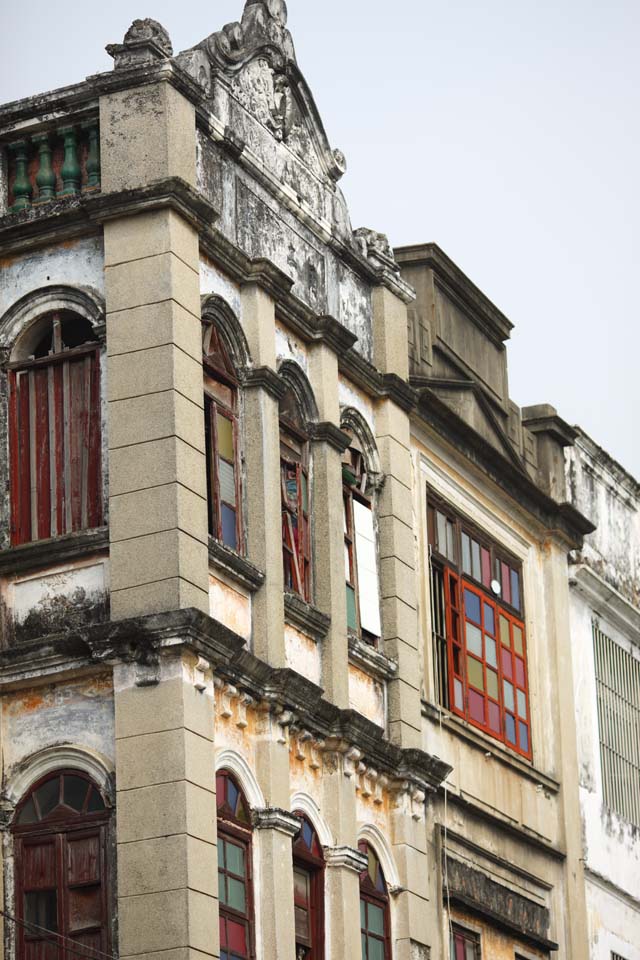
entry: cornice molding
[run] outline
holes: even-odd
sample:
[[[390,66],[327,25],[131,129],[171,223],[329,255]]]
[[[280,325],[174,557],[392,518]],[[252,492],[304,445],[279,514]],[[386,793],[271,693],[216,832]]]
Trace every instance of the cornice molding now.
[[[326,443],[341,454],[351,445],[351,437],[334,424],[328,421],[323,421],[310,424],[309,432],[312,440],[317,443]]]
[[[611,623],[627,637],[640,637],[640,610],[636,607],[597,573],[586,564],[580,564],[570,567],[569,585],[577,590],[585,599],[595,612]]]
[[[324,847],[324,856],[327,867],[347,869],[359,875],[367,869],[367,857],[357,849],[346,845],[330,847]]]
[[[243,380],[243,387],[246,389],[263,389],[275,400],[279,402],[284,396],[286,392],[286,386],[283,381],[273,369],[267,366],[262,366],[255,368],[251,368],[244,373]]]
[[[281,808],[271,807],[267,808],[257,809],[252,811],[252,824],[256,830],[273,830],[286,836],[293,839],[300,830],[302,820],[295,815]]]
[[[26,544],[0,551],[0,574],[20,574],[58,565],[99,552],[107,552],[109,547],[109,528],[103,527],[92,531],[84,532]]]
[[[389,658],[357,636],[350,634],[348,639],[349,647],[349,661],[370,675],[382,681],[389,682],[397,678],[398,665],[396,661]]]

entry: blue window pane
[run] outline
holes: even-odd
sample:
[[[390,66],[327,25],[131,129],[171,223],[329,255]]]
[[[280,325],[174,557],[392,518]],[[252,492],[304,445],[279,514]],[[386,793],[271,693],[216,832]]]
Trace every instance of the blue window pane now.
[[[311,827],[308,822],[304,821],[302,829],[304,842],[308,849],[311,849],[313,841],[313,832]]]
[[[529,753],[529,741],[528,730],[527,726],[523,722],[519,721],[519,744],[521,749],[525,752]]]
[[[225,504],[221,504],[222,533],[222,540],[228,546],[233,549],[237,549],[236,512]]]
[[[226,778],[227,792],[227,802],[232,811],[235,812],[237,805],[239,794],[238,789],[230,778]]]
[[[495,621],[493,608],[489,605],[485,603],[484,606],[484,630],[492,635],[495,635]]]
[[[516,744],[516,740],[515,721],[514,717],[509,714],[505,714],[505,727],[506,737],[507,741],[515,745]]]
[[[519,575],[517,571],[511,570],[510,576],[511,584],[511,602],[513,607],[519,610],[520,608],[520,590]]]
[[[465,611],[467,617],[479,625],[481,624],[480,602],[480,598],[475,594],[470,591],[465,589],[464,593]]]
[[[513,685],[506,680],[503,680],[504,700],[505,706],[507,709],[512,711],[515,710],[514,691]]]

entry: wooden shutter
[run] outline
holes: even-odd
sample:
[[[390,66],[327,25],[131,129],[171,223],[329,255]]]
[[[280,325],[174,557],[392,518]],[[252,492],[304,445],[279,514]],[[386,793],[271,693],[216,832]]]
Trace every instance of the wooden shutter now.
[[[370,508],[354,498],[353,504],[358,583],[358,591],[361,628],[378,638],[381,634],[379,578],[378,577],[376,543],[372,512]]]
[[[102,523],[100,394],[98,349],[77,353],[70,352],[9,371],[10,411],[12,541],[14,545],[97,527]]]

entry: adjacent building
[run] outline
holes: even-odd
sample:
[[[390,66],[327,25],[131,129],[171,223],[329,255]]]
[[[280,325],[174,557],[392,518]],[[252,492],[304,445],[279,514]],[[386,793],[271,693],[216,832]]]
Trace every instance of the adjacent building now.
[[[248,0],[240,19],[175,57],[166,31],[153,20],[135,20],[121,44],[109,45],[114,70],[0,109],[0,479],[7,493],[0,506],[0,706],[3,947],[8,960],[143,960],[352,960],[465,960],[609,957],[637,960],[636,807],[638,697],[621,694],[624,762],[614,771],[601,710],[616,709],[597,651],[616,643],[637,682],[637,485],[547,405],[520,410],[509,397],[506,347],[512,324],[435,244],[392,250],[384,234],[353,227],[339,186],[346,160],[330,143],[296,58],[283,0]],[[608,546],[606,527],[614,513],[636,544],[633,561]],[[624,849],[624,876],[614,875],[618,849]]]

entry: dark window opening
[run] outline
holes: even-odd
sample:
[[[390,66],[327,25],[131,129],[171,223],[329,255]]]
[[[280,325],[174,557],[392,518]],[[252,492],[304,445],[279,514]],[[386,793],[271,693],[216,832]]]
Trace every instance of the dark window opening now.
[[[206,324],[203,329],[204,396],[209,535],[236,551],[242,553],[244,548],[242,527],[240,462],[239,447],[238,385],[234,369],[219,332],[213,324]]]
[[[226,771],[220,771],[216,778],[217,821],[218,829],[217,851],[218,855],[219,923],[220,934],[221,960],[250,960],[254,955],[253,891],[252,878],[252,833],[250,811],[243,793],[234,777]]]
[[[311,597],[310,493],[309,486],[309,442],[293,392],[289,389],[280,403],[280,458],[284,589],[297,594],[306,601],[310,601]]]
[[[367,857],[367,868],[360,874],[360,913],[362,960],[391,960],[391,950],[389,896],[386,881],[379,859],[369,845],[364,841],[359,843],[359,850]]]
[[[480,937],[476,934],[453,926],[451,933],[450,942],[450,954],[451,960],[481,960]]]
[[[65,313],[53,313],[40,328],[34,354],[9,365],[9,420],[11,487],[11,542],[16,545],[95,528],[102,524],[100,361],[96,338],[88,320]]]
[[[299,812],[302,822],[300,830],[294,841],[293,851],[294,903],[296,945],[296,960],[320,960],[324,955],[324,855],[316,832],[309,820]]]

